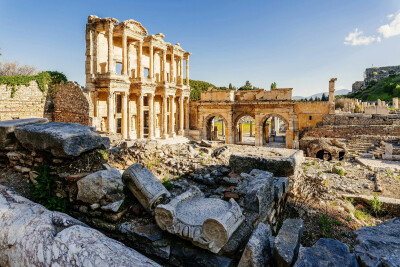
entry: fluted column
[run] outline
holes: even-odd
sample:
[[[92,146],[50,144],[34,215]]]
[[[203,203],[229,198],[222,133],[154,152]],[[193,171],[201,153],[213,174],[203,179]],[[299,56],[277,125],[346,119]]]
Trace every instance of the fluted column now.
[[[174,66],[175,68],[174,59],[174,51],[172,47],[171,57],[170,72],[170,82],[173,83],[174,81]]]
[[[184,97],[182,96],[180,96],[179,101],[179,126],[178,135],[184,135]]]
[[[128,66],[127,61],[127,54],[128,56],[127,49],[127,35],[125,29],[123,30],[122,41],[122,74],[126,75],[127,73]]]
[[[154,59],[153,50],[153,46],[154,45],[150,44],[149,49],[150,50],[149,53],[149,74],[148,78],[152,79],[153,77],[153,71]]]
[[[115,104],[114,94],[113,92],[109,92],[108,101],[108,113],[107,120],[108,132],[110,133],[114,133],[115,131],[115,122],[114,113],[115,115],[114,108],[114,102]]]
[[[189,86],[189,57],[187,57],[186,62],[186,85]]]
[[[135,77],[141,79],[143,78],[143,74],[142,57],[142,51],[143,41],[140,40],[136,43],[138,43],[137,56],[137,77]]]
[[[166,64],[166,50],[163,50],[162,53],[162,64],[163,62],[162,67],[162,81],[166,82],[167,80]]]
[[[162,129],[163,130],[162,137],[163,139],[167,139],[168,137],[168,130],[167,126],[168,122],[167,117],[167,96],[166,94],[163,98],[163,103],[162,105],[163,109],[162,116],[163,114]]]
[[[175,104],[175,98],[174,96],[170,96],[170,137],[174,137],[176,136],[175,131],[175,118],[174,114]]]
[[[143,94],[140,93],[138,96],[138,106],[137,104],[138,110],[138,125],[139,129],[138,136],[140,138],[144,138],[144,121],[143,102]]]
[[[114,74],[114,55],[113,38],[113,31],[114,25],[110,23],[109,26],[107,33],[108,33],[108,71],[109,73],[113,72]]]
[[[123,93],[122,98],[122,137],[123,139],[127,139],[128,137],[128,93]]]
[[[182,85],[183,83],[183,59],[181,56],[180,61],[180,76],[179,85]]]
[[[153,94],[149,94],[147,95],[148,97],[149,113],[148,120],[149,120],[148,127],[149,125],[148,134],[148,139],[153,139],[154,137],[154,113]]]
[[[189,122],[190,107],[189,104],[189,97],[186,97],[185,100],[186,104],[185,105],[186,112],[185,117],[185,131],[188,132],[190,127]]]

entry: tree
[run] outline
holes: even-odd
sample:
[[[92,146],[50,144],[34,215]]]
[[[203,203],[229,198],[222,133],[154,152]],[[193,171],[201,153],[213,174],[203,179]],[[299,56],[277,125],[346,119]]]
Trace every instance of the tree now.
[[[313,101],[313,97],[310,97],[309,101]]]
[[[249,81],[246,81],[244,86],[241,87],[237,90],[253,90],[253,87]]]
[[[229,90],[232,90],[233,88],[232,84],[230,82],[229,84]]]
[[[29,76],[36,75],[38,72],[37,68],[33,66],[25,65],[20,66],[19,63],[15,62],[6,62],[2,64],[0,62],[0,76]]]
[[[321,99],[321,101],[328,101],[327,97],[326,97],[325,93],[323,93]]]
[[[273,89],[277,88],[277,86],[276,82],[272,82],[274,83],[271,83],[271,89]]]

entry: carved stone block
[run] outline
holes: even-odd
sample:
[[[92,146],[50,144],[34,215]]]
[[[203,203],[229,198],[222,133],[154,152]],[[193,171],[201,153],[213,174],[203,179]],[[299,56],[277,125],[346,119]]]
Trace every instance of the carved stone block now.
[[[170,194],[163,185],[152,172],[143,166],[139,163],[135,163],[125,170],[123,174],[123,180],[134,195],[145,209],[150,212],[159,204],[163,202]]]
[[[244,217],[238,204],[231,198],[229,202],[218,199],[210,198],[205,198],[202,192],[196,187],[191,187],[189,190],[173,199],[171,202],[165,205],[158,205],[155,210],[155,215],[156,221],[160,228],[190,241],[195,245],[216,253],[226,244],[231,236],[244,220]]]

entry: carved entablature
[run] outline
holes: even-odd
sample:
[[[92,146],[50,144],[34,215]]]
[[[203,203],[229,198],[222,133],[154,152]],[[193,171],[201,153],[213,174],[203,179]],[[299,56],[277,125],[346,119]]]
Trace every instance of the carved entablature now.
[[[176,45],[170,45],[168,49],[169,54],[171,54],[173,49],[174,56],[175,55],[181,57],[183,57],[185,52],[182,48],[179,43],[174,44]]]
[[[189,52],[185,52],[184,55],[184,59],[187,60],[188,60],[190,55],[191,55],[193,54]]]
[[[126,31],[127,35],[138,39],[143,39],[148,33],[147,29],[143,27],[141,23],[136,21],[132,19],[128,19],[128,20],[123,21],[116,26],[116,30],[121,32],[124,30]]]
[[[145,46],[149,46],[151,44],[156,48],[163,50],[167,49],[168,45],[170,45],[170,43],[165,42],[164,39],[165,35],[161,33],[158,33],[158,34],[146,36],[144,40],[144,44]]]
[[[234,232],[240,226],[244,219],[242,212],[238,204],[232,199],[228,202],[220,199],[210,198],[205,198],[203,193],[196,187],[191,187],[189,190],[178,196],[165,205],[161,204],[156,207],[155,212],[155,218],[158,225],[161,229],[189,240],[195,245],[209,250],[214,253],[218,253],[227,242]]]
[[[117,19],[109,17],[105,18],[100,18],[94,15],[90,15],[88,18],[88,23],[97,24],[114,24],[112,25],[119,23],[119,21]]]

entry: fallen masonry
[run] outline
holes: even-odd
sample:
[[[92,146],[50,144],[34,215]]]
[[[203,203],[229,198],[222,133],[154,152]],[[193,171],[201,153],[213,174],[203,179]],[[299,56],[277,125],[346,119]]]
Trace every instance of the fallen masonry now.
[[[345,244],[338,241],[323,239],[312,245],[302,248],[302,234],[306,228],[301,218],[282,220],[292,185],[299,183],[298,174],[304,166],[302,153],[295,150],[256,148],[253,158],[246,146],[240,147],[230,145],[219,146],[212,142],[194,142],[172,145],[162,145],[154,141],[142,141],[113,144],[113,148],[103,151],[104,143],[99,141],[97,148],[83,152],[78,156],[54,157],[51,150],[37,150],[28,145],[24,147],[16,137],[12,150],[1,150],[0,158],[7,168],[16,170],[15,165],[29,170],[25,173],[21,170],[21,181],[28,180],[35,182],[34,166],[43,163],[48,165],[50,172],[57,176],[55,192],[58,198],[65,199],[68,203],[67,213],[74,217],[77,225],[83,225],[86,238],[95,229],[86,230],[88,225],[100,231],[132,248],[163,265],[177,266],[306,266],[310,262],[319,263],[327,261],[326,255],[335,260],[328,262],[333,266],[356,266],[376,256],[382,264],[393,263],[393,253],[397,253],[399,240],[396,220],[389,221],[375,227],[368,227],[369,233],[360,231],[357,246],[352,254]],[[379,241],[374,236],[377,232],[391,242],[385,243],[385,251],[364,245]],[[242,172],[234,171],[236,164],[228,165],[236,157],[241,159]],[[164,180],[165,173],[158,170],[173,170],[179,176]],[[129,266],[133,263],[115,262],[111,266]],[[57,227],[58,233],[74,229],[75,225],[66,229]],[[71,136],[66,142],[82,139]],[[24,256],[12,254],[17,260]],[[50,123],[42,123],[50,128],[54,126]],[[4,223],[4,217],[0,217],[0,225]],[[329,163],[321,161],[321,167]],[[62,213],[52,212],[58,216]]]
[[[0,266],[7,266],[101,266],[141,266],[160,266],[155,262],[135,251],[91,228],[77,220],[63,213],[49,211],[43,207],[17,195],[1,185],[0,188]]]

